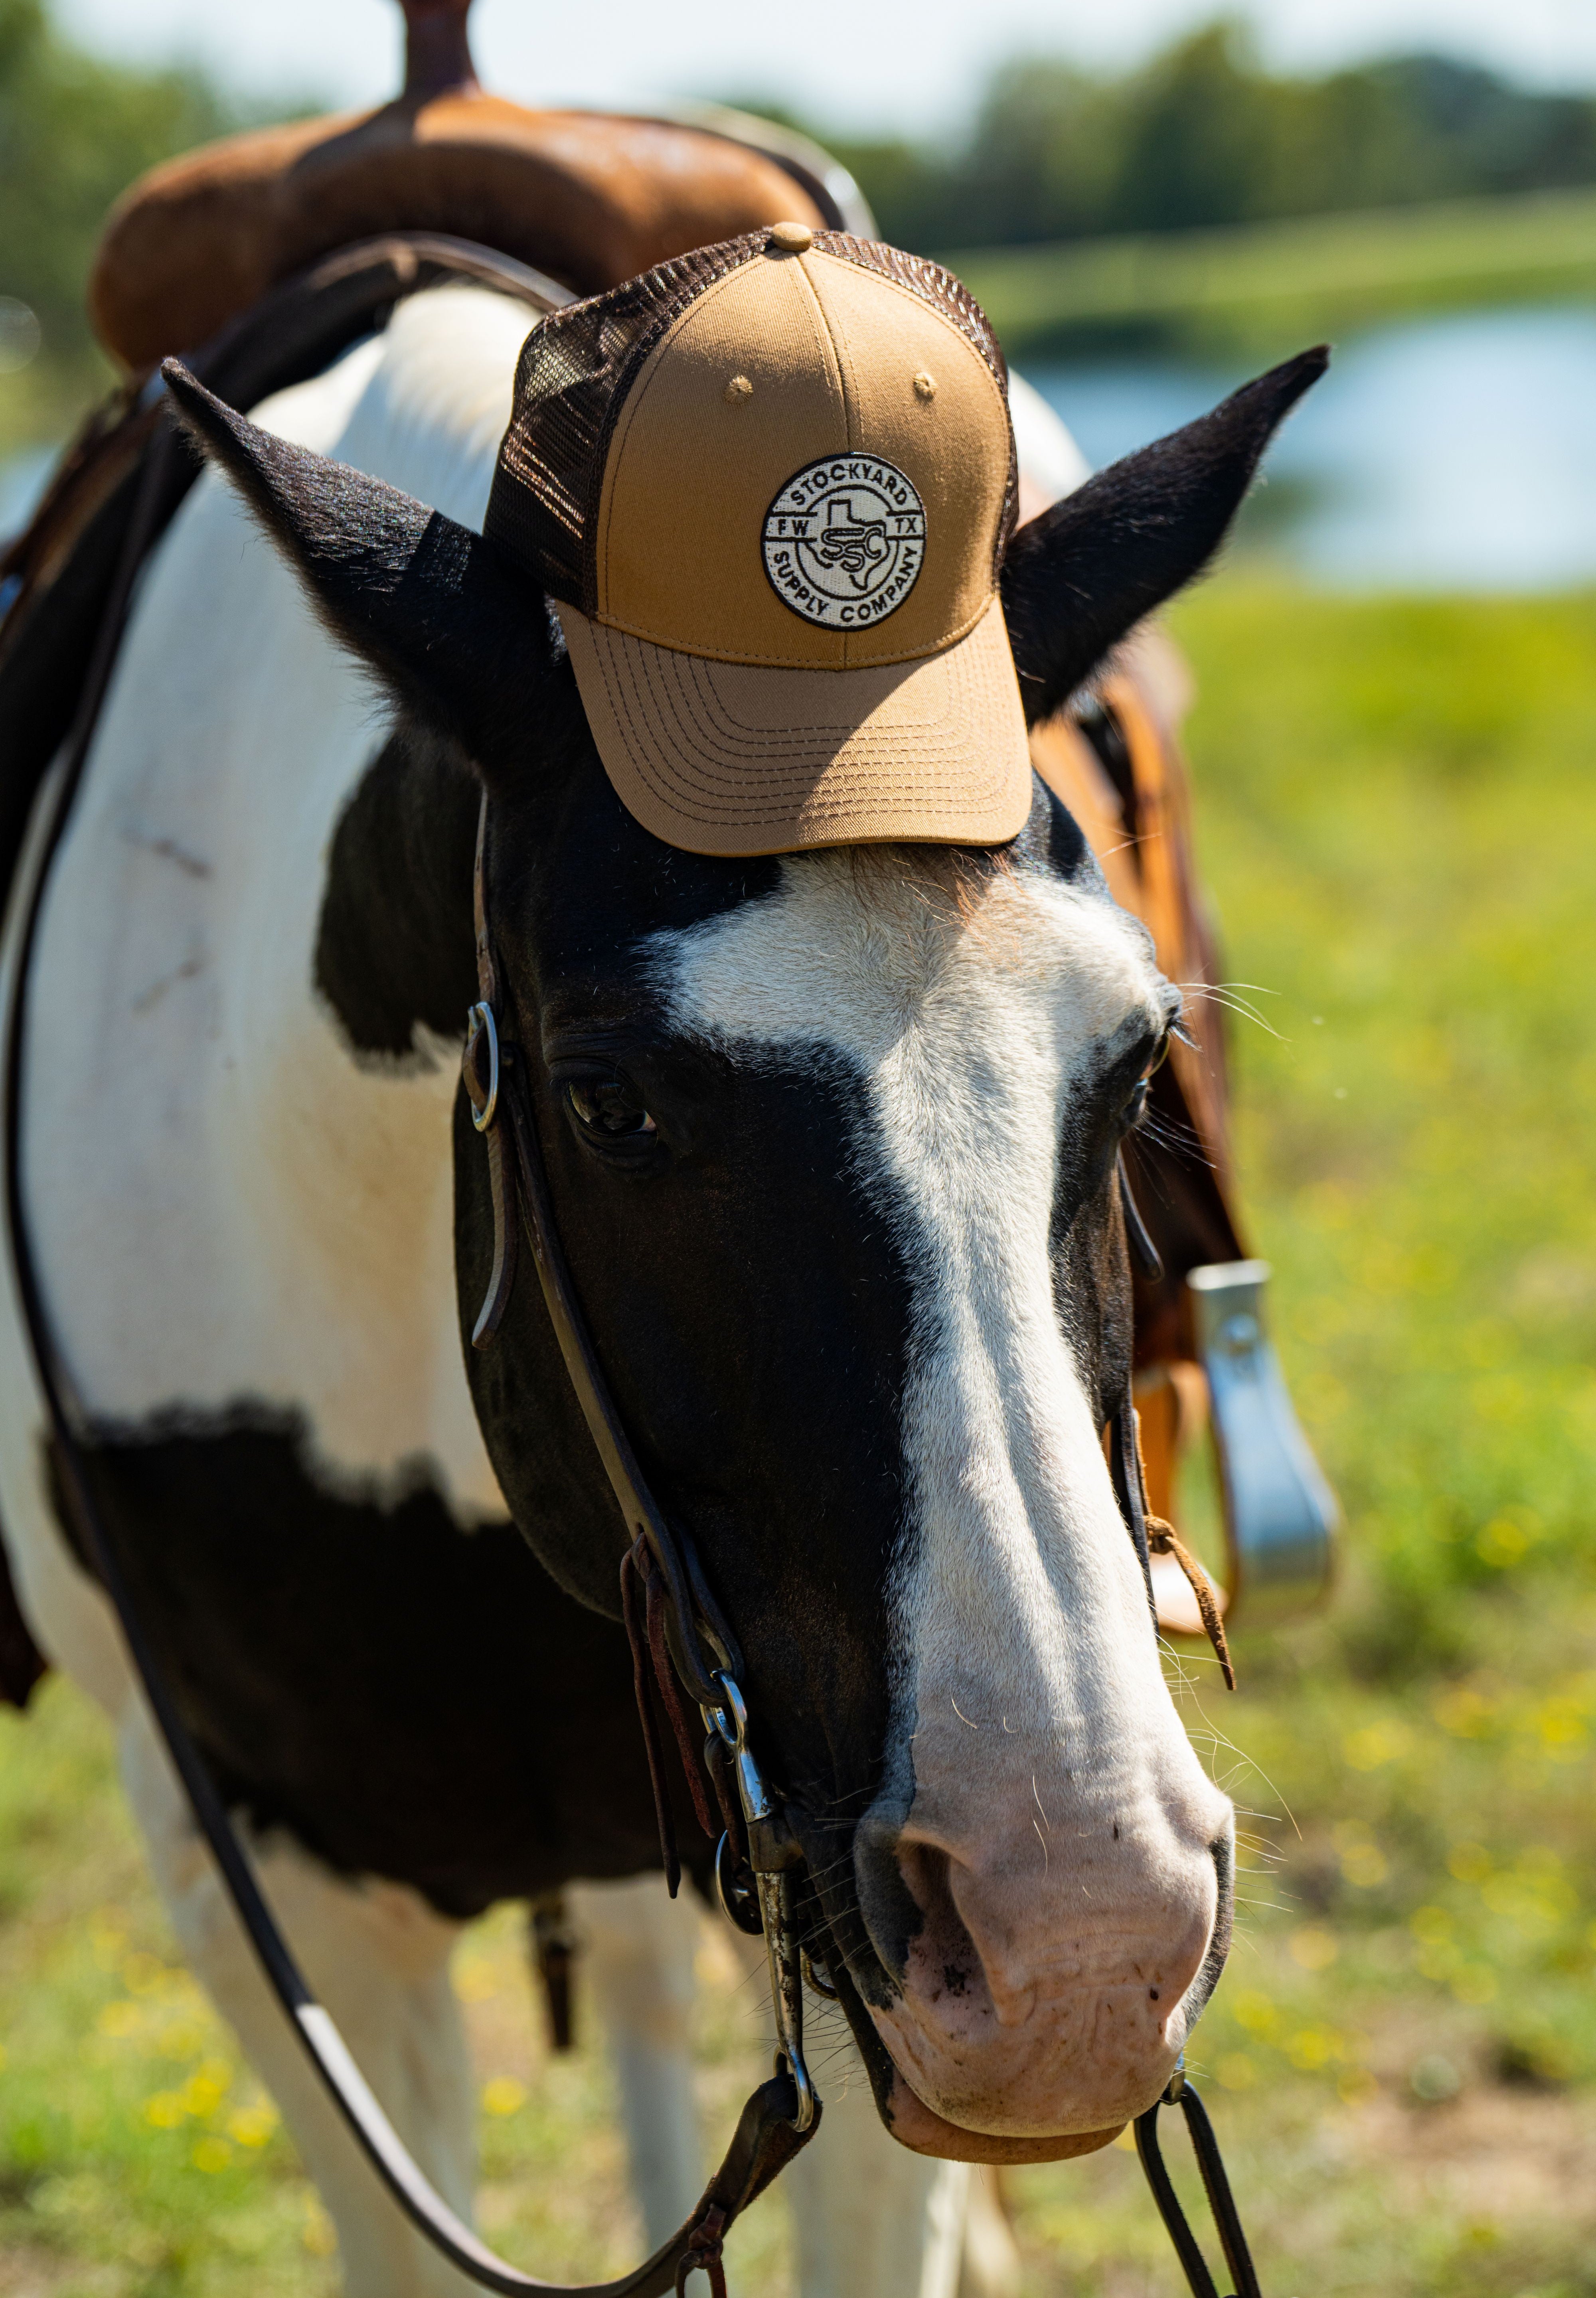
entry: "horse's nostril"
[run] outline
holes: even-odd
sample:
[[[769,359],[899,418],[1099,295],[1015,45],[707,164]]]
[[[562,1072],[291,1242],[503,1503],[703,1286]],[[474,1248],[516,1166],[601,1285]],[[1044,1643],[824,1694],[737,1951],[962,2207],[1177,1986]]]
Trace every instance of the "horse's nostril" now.
[[[964,1930],[954,1897],[950,1857],[946,1849],[922,1842],[899,1839],[897,1860],[904,1883],[920,1915],[919,1930],[940,1934]]]
[[[921,1841],[899,1839],[897,1859],[905,1886],[917,1910],[919,1921],[912,1945],[916,1982],[951,2015],[975,2013],[993,2008],[991,1979],[983,1953],[959,1905],[955,1882],[971,1881],[944,1848]]]
[[[901,1862],[902,1844],[901,1820],[895,1814],[867,1814],[856,1832],[854,1856],[855,1876],[859,1911],[874,1951],[885,1971],[901,1986],[905,1981],[911,1943],[923,1925],[922,1909],[906,1881]]]
[[[1186,2033],[1189,2034],[1210,1999],[1225,1966],[1232,1941],[1235,1899],[1235,1863],[1232,1829],[1228,1827],[1208,1846],[1216,1876],[1216,1901],[1214,1916],[1204,1956],[1180,2007]]]

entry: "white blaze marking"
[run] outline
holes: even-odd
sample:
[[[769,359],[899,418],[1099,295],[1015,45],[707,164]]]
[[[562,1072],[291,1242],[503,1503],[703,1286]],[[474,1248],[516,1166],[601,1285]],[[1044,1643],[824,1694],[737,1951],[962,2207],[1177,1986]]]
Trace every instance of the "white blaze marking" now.
[[[810,1048],[856,1079],[869,1120],[859,1154],[891,1181],[914,1300],[903,1441],[911,1532],[891,1599],[901,1670],[884,1795],[922,1842],[945,1844],[980,1881],[999,2033],[1031,2036],[1060,2016],[1061,1994],[1121,1982],[1126,1955],[1191,1927],[1214,1898],[1208,1846],[1228,1809],[1201,1771],[1163,1681],[1140,1570],[1114,1498],[1096,1416],[1059,1321],[1049,1254],[1059,1137],[1101,1045],[1135,1021],[1161,1021],[1160,983],[1140,929],[1109,903],[1037,872],[996,872],[961,920],[952,903],[863,860],[824,855],[789,859],[773,896],[655,945],[674,1021],[748,1058]],[[1054,1863],[1037,1814],[1074,1839],[1070,1859]],[[1042,2105],[1049,2112],[1054,2054],[1038,2040]]]
[[[1138,929],[1105,901],[1038,874],[997,872],[963,924],[938,897],[841,855],[790,859],[776,895],[657,945],[676,1022],[746,1053],[806,1046],[843,1056],[861,1080],[885,1168],[911,1218],[900,1239],[914,1274],[914,1328],[905,1441],[919,1537],[896,1602],[921,1681],[933,1677],[966,1721],[989,1712],[1000,1686],[1007,1731],[1077,1732],[1096,1709],[1126,1724],[1150,1696],[1167,1710],[1137,1563],[1112,1498],[1095,1419],[1057,1321],[1048,1254],[1057,1142],[1072,1089],[1095,1046],[1137,1013],[1157,1015],[1157,979]],[[1065,1685],[1056,1668],[1062,1609],[1073,1649]]]

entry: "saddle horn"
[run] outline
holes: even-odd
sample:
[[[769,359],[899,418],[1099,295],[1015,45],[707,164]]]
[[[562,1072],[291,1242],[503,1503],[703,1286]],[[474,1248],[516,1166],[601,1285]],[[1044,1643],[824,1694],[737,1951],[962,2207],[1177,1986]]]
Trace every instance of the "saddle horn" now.
[[[467,23],[472,0],[400,0],[406,24],[405,75],[401,102],[418,105],[443,94],[468,93],[480,88],[470,50]]]

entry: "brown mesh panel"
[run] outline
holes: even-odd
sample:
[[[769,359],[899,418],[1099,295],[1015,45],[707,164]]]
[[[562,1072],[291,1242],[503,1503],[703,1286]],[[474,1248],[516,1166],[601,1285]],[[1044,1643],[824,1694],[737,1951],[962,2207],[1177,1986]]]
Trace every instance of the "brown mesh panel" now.
[[[700,292],[766,248],[769,232],[762,229],[668,261],[615,289],[552,312],[529,335],[518,360],[511,420],[500,449],[484,526],[554,596],[591,616],[596,607],[595,533],[603,474],[612,430],[635,375],[665,330]],[[890,278],[939,311],[980,352],[1006,398],[1007,365],[984,314],[964,286],[939,266],[890,246],[831,231],[814,235],[816,248]],[[1012,531],[1018,491],[1012,430],[1008,481],[994,557],[994,580]]]
[[[761,231],[668,261],[615,289],[553,312],[528,337],[518,361],[511,419],[500,454],[484,529],[534,573],[548,593],[591,614],[595,604],[593,533],[610,431],[632,377],[665,329],[699,292],[765,248],[768,234]]]

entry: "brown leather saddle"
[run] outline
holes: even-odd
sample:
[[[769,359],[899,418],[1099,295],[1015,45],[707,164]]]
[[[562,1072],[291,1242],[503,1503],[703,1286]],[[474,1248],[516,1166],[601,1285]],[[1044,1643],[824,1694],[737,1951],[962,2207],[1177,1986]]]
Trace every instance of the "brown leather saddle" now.
[[[449,236],[499,251],[581,296],[603,291],[684,252],[784,219],[873,235],[873,225],[850,177],[808,140],[771,123],[709,105],[673,120],[528,108],[485,93],[475,78],[465,28],[471,0],[401,0],[407,21],[406,81],[398,99],[369,112],[302,120],[227,138],[158,167],[132,186],[111,213],[94,265],[87,300],[100,342],[131,373],[205,343],[277,286],[332,252],[395,230]]]
[[[835,223],[835,204],[812,170],[718,129],[664,120],[523,108],[470,86],[424,97],[409,94],[371,113],[292,123],[236,136],[173,161],[138,181],[111,214],[87,289],[90,315],[102,343],[129,370],[142,370],[165,354],[204,342],[270,289],[333,250],[395,229],[436,232],[492,246],[583,295],[601,291],[694,248],[789,218],[818,227]]]

